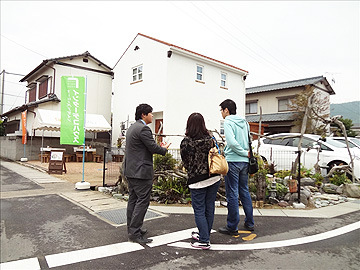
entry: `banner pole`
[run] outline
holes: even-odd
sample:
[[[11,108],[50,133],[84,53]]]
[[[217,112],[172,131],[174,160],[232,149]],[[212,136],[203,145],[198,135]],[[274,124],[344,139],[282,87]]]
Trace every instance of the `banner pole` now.
[[[83,166],[82,181],[81,181],[82,183],[85,182],[84,177],[84,172],[85,156],[85,143],[86,141],[85,137],[86,133],[86,114],[87,98],[87,76],[85,76],[85,96],[84,113],[84,131],[83,148]]]

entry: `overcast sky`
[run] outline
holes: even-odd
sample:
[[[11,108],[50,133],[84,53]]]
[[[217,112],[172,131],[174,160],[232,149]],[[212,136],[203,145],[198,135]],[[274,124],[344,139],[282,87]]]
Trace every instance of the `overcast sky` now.
[[[1,69],[7,72],[26,75],[46,59],[78,54],[88,51],[95,57],[112,68],[138,32],[216,59],[249,71],[246,87],[282,82],[318,76],[326,76],[337,94],[331,97],[331,103],[340,103],[360,100],[360,57],[359,53],[360,43],[359,1],[204,1],[78,1],[1,1]],[[26,87],[18,81],[23,77],[15,75],[5,74],[5,89],[4,112],[16,106],[23,104]]]

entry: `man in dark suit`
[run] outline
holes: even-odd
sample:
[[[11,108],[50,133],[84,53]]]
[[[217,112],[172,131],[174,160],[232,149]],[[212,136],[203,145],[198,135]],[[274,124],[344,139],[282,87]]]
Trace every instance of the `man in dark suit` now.
[[[128,237],[130,241],[143,244],[152,242],[152,239],[144,237],[147,231],[142,229],[143,221],[149,205],[154,173],[153,168],[153,154],[158,154],[165,155],[170,144],[162,144],[163,147],[159,146],[155,141],[152,135],[152,131],[147,125],[151,123],[153,119],[152,108],[149,104],[140,104],[136,109],[135,118],[136,122],[127,130],[126,137],[126,141],[124,165],[124,174],[128,180],[129,194],[129,198],[127,206],[127,217]]]

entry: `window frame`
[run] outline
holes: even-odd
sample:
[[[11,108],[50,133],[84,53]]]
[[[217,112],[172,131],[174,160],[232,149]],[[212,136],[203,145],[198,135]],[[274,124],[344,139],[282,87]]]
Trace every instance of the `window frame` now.
[[[254,100],[250,101],[247,101],[246,104],[245,110],[245,114],[257,114],[258,112],[258,100]],[[251,112],[251,104],[256,104],[256,110],[255,112]]]
[[[48,79],[47,79],[43,81],[39,84],[38,99],[41,99],[46,97],[48,93]]]
[[[227,81],[228,83],[227,79],[228,77],[226,72],[221,72],[220,75],[220,88],[224,89],[228,89],[228,85]],[[225,79],[223,79],[223,74],[225,77]],[[224,81],[224,86],[223,84]]]
[[[131,84],[137,83],[143,81],[143,64],[139,64],[141,65],[138,65],[134,67],[132,67],[132,73],[131,77],[132,75],[132,80]],[[136,70],[135,74],[134,71],[134,70]],[[135,81],[134,79],[135,76]]]
[[[199,82],[205,83],[204,82],[204,66],[199,64],[196,64],[196,80],[194,81]],[[201,72],[198,72],[198,67],[202,68],[201,69]],[[201,79],[198,78],[198,75],[202,76],[201,77]]]
[[[28,103],[36,101],[36,89],[37,87],[35,86],[33,87],[28,91],[29,99]]]

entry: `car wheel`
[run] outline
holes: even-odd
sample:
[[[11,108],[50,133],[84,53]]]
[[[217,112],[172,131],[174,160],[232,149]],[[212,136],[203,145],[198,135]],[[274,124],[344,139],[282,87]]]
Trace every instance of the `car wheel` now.
[[[334,162],[330,162],[328,165],[327,173],[329,173],[332,167],[333,168],[335,166],[343,165],[347,165],[347,163],[342,161],[332,161]],[[353,178],[352,177],[352,175],[348,173],[346,174],[349,179]]]

